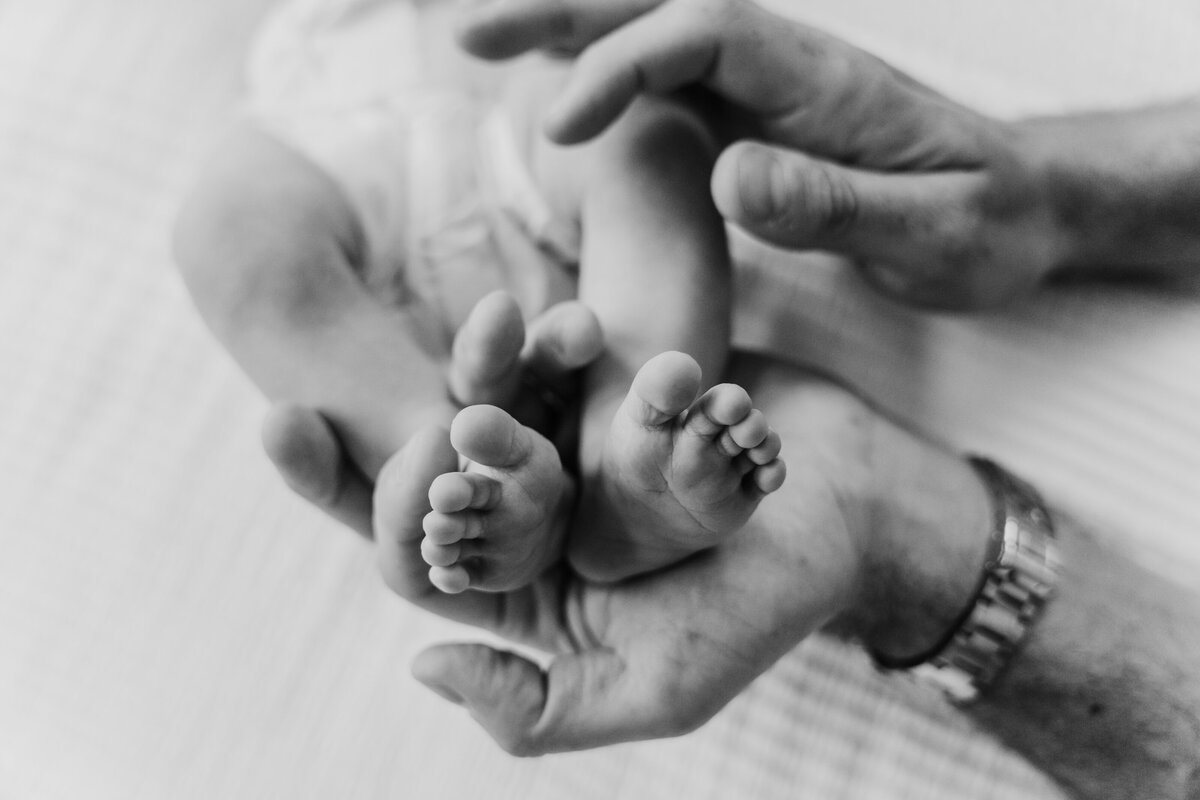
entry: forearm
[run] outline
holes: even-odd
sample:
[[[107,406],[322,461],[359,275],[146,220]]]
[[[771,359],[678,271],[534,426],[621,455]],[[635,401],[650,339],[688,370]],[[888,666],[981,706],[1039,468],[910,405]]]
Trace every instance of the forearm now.
[[[1014,126],[1016,148],[1029,174],[1034,176],[1064,239],[1060,269],[1087,271],[1145,271],[1183,275],[1200,272],[1200,97],[1155,107],[1123,111],[1028,120]]]
[[[1053,516],[1063,565],[1056,592],[1009,666],[968,713],[993,734],[1080,797],[1198,797],[1200,786],[1200,596],[1170,584],[1061,514]],[[878,429],[875,463],[887,480],[881,485],[871,538],[860,590],[850,612],[841,617],[841,630],[862,640],[873,650],[895,656],[917,655],[931,648],[971,603],[981,571],[992,511],[973,469],[966,462],[884,423]]]
[[[1056,531],[1064,564],[1058,591],[1012,666],[970,713],[989,730],[1081,797],[1200,798],[1200,600],[1194,590],[1188,591],[1147,570],[1064,514],[1056,513]]]

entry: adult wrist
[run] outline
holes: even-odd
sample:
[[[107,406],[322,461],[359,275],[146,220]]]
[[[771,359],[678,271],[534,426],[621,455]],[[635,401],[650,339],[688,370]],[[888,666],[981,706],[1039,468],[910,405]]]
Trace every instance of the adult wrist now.
[[[1174,272],[1194,269],[1200,258],[1200,151],[1194,143],[1200,135],[1200,100],[1193,100],[1130,111],[1102,112],[1026,120],[1013,125],[1013,144],[1020,167],[1031,183],[1030,193],[1044,205],[1057,241],[1052,269],[1079,273],[1131,271]]]
[[[994,517],[986,487],[967,460],[919,439],[889,423],[880,424],[872,467],[874,479],[857,588],[853,602],[835,624],[834,629],[861,642],[869,651],[900,660],[930,651],[955,627],[976,596]]]

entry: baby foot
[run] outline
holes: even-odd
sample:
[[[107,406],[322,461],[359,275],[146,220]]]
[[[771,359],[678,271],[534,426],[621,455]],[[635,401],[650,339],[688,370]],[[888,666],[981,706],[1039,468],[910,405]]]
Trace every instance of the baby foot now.
[[[716,385],[697,400],[701,376],[697,362],[682,353],[668,352],[649,360],[638,373],[610,428],[600,469],[593,486],[585,486],[579,533],[571,538],[569,556],[573,568],[593,580],[616,580],[663,566],[718,543],[742,527],[763,497],[779,488],[787,471],[779,458],[780,440],[740,386],[729,384]]]
[[[440,474],[429,488],[429,503],[433,510],[423,519],[425,538],[420,549],[430,567],[429,580],[443,592],[458,593],[470,588],[486,591],[508,591],[528,584],[560,558],[565,531],[574,498],[574,483],[563,469],[557,452],[550,442],[497,407],[480,405],[464,408],[452,422],[450,440],[455,450],[469,462],[463,471]]]
[[[546,435],[554,435],[557,418],[577,387],[578,371],[597,358],[603,348],[603,337],[594,313],[576,301],[564,301],[551,307],[526,324],[516,300],[506,292],[497,290],[479,301],[455,336],[447,375],[451,396],[462,405],[488,404],[504,408],[520,422]]]
[[[429,567],[417,554],[424,538],[422,524],[430,509],[428,501],[429,490],[436,478],[458,467],[459,458],[451,446],[448,432],[440,426],[428,426],[415,433],[401,450],[387,461],[377,478],[373,495],[373,504],[367,506],[373,528],[378,563],[386,584],[399,595],[429,610],[454,616],[446,596],[431,586],[428,577]]]

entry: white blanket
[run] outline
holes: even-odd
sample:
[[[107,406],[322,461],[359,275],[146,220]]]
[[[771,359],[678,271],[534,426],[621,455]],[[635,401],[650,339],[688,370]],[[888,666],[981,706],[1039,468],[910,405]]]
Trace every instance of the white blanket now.
[[[11,0],[0,4],[0,671],[0,798],[596,798],[1021,798],[1058,796],[1045,780],[904,681],[879,679],[861,655],[825,639],[805,643],[700,731],[681,739],[529,761],[504,756],[467,717],[408,678],[409,657],[430,640],[471,635],[406,607],[381,588],[367,548],[288,495],[258,451],[256,434],[264,403],[202,329],[172,268],[165,234],[201,151],[234,113],[244,47],[266,4],[260,0]],[[835,263],[755,251],[742,273],[740,303],[757,297],[770,313],[740,316],[739,338],[835,367],[897,414],[957,445],[993,455],[1036,482],[1054,500],[1120,532],[1149,561],[1193,583],[1200,559],[1200,299],[1126,288],[1056,289],[1006,313],[974,318],[920,317],[871,296]],[[1196,89],[1200,12],[1186,0],[1139,4],[1103,0],[1047,0],[989,4],[824,0],[789,5],[966,101],[1004,115],[1127,102]]]

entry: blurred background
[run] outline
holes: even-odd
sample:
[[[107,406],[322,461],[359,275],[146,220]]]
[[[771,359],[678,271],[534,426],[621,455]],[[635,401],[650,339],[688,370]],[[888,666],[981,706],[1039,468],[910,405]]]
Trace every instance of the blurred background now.
[[[859,652],[820,637],[802,645],[701,730],[681,739],[522,762],[500,752],[466,715],[417,685],[407,674],[410,657],[432,641],[475,636],[406,607],[383,589],[366,545],[290,496],[259,451],[258,425],[267,405],[206,333],[173,269],[167,240],[172,218],[206,148],[237,115],[246,49],[272,3],[261,0],[5,0],[0,3],[0,798],[676,798],[1057,798],[1043,778],[949,712],[930,693],[901,679],[881,679]],[[787,256],[741,241],[739,297],[738,341],[838,371],[905,420],[953,444],[993,455],[1037,483],[1056,502],[1124,535],[1149,564],[1181,580],[1195,580],[1200,549],[1200,296],[1126,286],[1057,288],[1005,313],[969,318],[917,316],[869,295],[840,264],[820,256]],[[772,5],[849,39],[968,104],[1004,117],[1121,105],[1177,96],[1200,87],[1200,7],[1186,1],[1045,0],[982,4],[935,0],[776,0]]]

